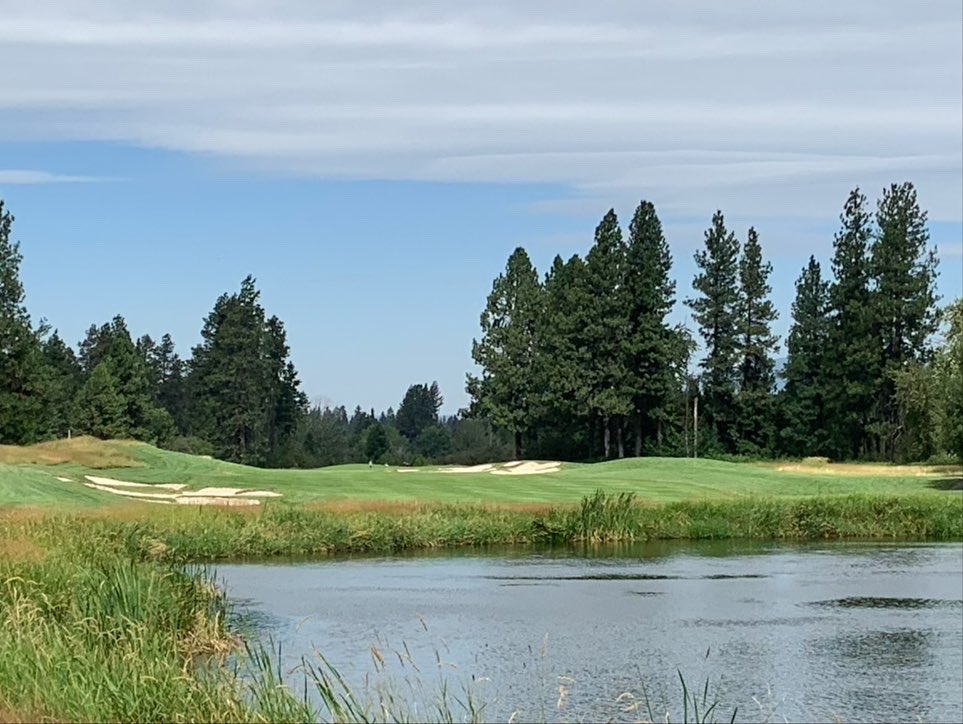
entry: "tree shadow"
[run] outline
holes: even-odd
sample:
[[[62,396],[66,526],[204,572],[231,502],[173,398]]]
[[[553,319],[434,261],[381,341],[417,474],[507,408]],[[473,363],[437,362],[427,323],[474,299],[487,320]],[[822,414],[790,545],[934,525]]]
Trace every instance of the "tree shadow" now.
[[[952,476],[950,477],[937,479],[930,482],[928,486],[935,489],[947,491],[963,491],[963,477],[959,476]]]

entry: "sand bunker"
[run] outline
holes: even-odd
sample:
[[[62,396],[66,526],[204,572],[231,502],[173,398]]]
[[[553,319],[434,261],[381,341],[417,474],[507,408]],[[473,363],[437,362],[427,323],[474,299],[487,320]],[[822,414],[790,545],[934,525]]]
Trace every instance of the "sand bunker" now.
[[[561,462],[535,462],[525,461],[510,467],[505,466],[501,469],[492,470],[492,474],[499,475],[529,475],[544,474],[558,472],[561,468]]]
[[[117,495],[154,503],[190,505],[251,506],[261,504],[260,498],[282,497],[277,492],[230,487],[209,487],[194,491],[189,491],[186,484],[159,484],[153,485],[93,476],[84,476],[88,482],[84,483],[86,487]],[[160,489],[166,492],[147,492],[147,490],[156,491]]]
[[[56,479],[61,482],[73,482],[73,480],[69,478],[64,477],[56,476]]]
[[[456,473],[489,473],[495,475],[529,475],[553,473],[561,470],[561,463],[557,461],[513,461],[502,464],[486,464],[471,466],[451,466],[438,468],[432,472],[447,474]],[[412,471],[399,469],[398,472],[407,472]]]
[[[440,468],[435,472],[450,473],[482,473],[489,472],[495,467],[491,464],[480,464],[482,465],[468,466],[452,466]]]

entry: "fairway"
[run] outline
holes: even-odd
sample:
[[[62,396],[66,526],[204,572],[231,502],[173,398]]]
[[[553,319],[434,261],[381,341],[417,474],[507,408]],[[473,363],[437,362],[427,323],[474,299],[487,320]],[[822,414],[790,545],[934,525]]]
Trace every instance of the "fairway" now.
[[[748,497],[790,497],[856,494],[944,494],[960,477],[959,468],[943,467],[860,465],[795,465],[757,464],[671,458],[639,458],[591,464],[564,463],[556,472],[531,475],[496,475],[489,472],[451,474],[436,467],[409,469],[362,465],[346,465],[310,470],[266,470],[162,450],[143,443],[122,441],[102,442],[84,438],[27,448],[2,448],[0,461],[0,506],[64,505],[69,507],[112,505],[129,500],[83,486],[85,474],[141,483],[181,483],[196,489],[219,486],[276,491],[289,503],[344,501],[562,504],[575,502],[598,489],[613,493],[633,491],[640,500],[656,503]],[[54,445],[58,455],[47,454]],[[38,448],[46,454],[29,454]]]

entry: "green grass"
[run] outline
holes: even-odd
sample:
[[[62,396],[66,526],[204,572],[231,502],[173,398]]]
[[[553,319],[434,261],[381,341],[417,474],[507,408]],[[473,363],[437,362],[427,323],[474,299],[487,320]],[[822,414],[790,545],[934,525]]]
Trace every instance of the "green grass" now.
[[[564,464],[559,472],[540,475],[504,476],[488,474],[445,474],[428,467],[401,474],[394,468],[347,465],[311,470],[264,470],[158,449],[142,443],[100,443],[115,458],[119,449],[131,458],[129,467],[96,469],[76,464],[0,464],[0,506],[51,504],[85,506],[115,503],[110,494],[92,491],[79,484],[58,482],[55,475],[81,481],[86,473],[143,483],[186,483],[192,487],[221,486],[267,489],[281,493],[292,503],[343,501],[570,504],[600,488],[612,493],[629,492],[644,502],[662,503],[693,500],[770,496],[787,497],[867,494],[893,495],[914,494],[946,494],[933,486],[941,479],[960,476],[958,471],[916,467],[858,466],[802,466],[799,470],[785,471],[773,465],[668,458],[642,458],[594,464]]]

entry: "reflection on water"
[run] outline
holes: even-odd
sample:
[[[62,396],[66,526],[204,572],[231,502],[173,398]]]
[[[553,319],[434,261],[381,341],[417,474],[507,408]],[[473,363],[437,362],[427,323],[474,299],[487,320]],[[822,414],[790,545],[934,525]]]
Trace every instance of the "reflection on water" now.
[[[700,689],[705,679],[724,705],[720,720],[738,706],[740,720],[963,721],[963,548],[959,545],[838,544],[816,545],[739,544],[729,542],[542,549],[507,549],[382,558],[346,558],[335,561],[221,566],[219,570],[246,623],[281,645],[285,671],[292,672],[317,649],[359,690],[389,689],[409,705],[412,718],[426,717],[442,687],[485,702],[488,720],[601,720],[632,721],[648,714],[639,708],[643,682],[658,719],[670,708],[675,720],[682,715],[677,670]]]

